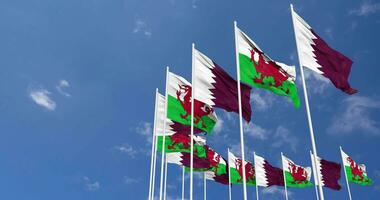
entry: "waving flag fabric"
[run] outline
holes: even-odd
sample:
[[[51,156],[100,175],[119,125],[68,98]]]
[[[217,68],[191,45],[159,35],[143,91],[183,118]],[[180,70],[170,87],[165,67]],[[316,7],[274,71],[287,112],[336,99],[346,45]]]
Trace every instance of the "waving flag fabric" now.
[[[296,187],[301,188],[310,187],[314,185],[310,182],[311,176],[311,167],[303,167],[294,163],[293,161],[288,158],[284,156],[282,156],[282,160],[283,170],[285,174],[286,184],[287,187]]]
[[[258,186],[269,187],[275,185],[280,186],[284,186],[283,170],[279,168],[275,167],[274,167],[267,161],[262,157],[255,154],[254,156],[256,175],[256,183]]]
[[[183,78],[173,73],[169,72],[168,77],[168,90],[167,88],[168,97],[167,102],[168,100],[167,117],[171,120],[177,122],[181,124],[189,126],[191,123],[191,93],[192,88],[190,83]],[[195,99],[194,104],[194,127],[195,127],[205,132],[210,133],[215,125],[217,120],[217,117],[213,108],[205,103]]]
[[[313,172],[318,173],[321,184],[321,185],[329,188],[335,190],[339,190],[342,188],[339,184],[339,180],[341,176],[341,165],[338,163],[333,162],[322,159],[319,157],[317,157],[317,163],[314,162],[313,154],[311,154],[311,158],[313,165],[315,169]]]
[[[245,83],[253,87],[257,87],[265,89],[270,91],[276,94],[289,97],[292,101],[295,107],[299,108],[300,102],[296,85],[295,86],[296,72],[294,66],[289,66],[285,64],[277,62],[273,60],[268,56],[243,32],[237,28],[236,34],[236,38],[238,47],[238,53],[240,68],[240,74],[241,82]]]
[[[217,107],[225,110],[229,112],[234,112],[239,113],[238,100],[237,81],[235,80],[229,75],[218,65],[212,60],[197,50],[195,48],[194,53],[194,83],[192,84],[196,86],[195,94],[194,95],[196,99],[209,105],[213,107]],[[251,114],[250,95],[251,88],[245,84],[241,84],[242,108],[242,113],[245,120],[249,122],[251,118]]]
[[[243,184],[243,163],[241,158],[236,157],[233,153],[229,152],[228,159],[228,163],[230,168],[229,170],[231,174],[231,183],[234,184]],[[255,175],[255,169],[252,163],[247,161],[244,161],[245,172],[246,176],[246,184],[254,186],[256,184]]]
[[[329,79],[334,85],[337,88],[348,94],[353,94],[357,92],[357,90],[352,88],[349,83],[348,80],[350,74],[351,68],[353,62],[349,58],[337,51],[331,48],[321,37],[317,35],[314,31],[298,14],[292,10],[292,13],[296,39],[300,58],[299,58],[302,65],[310,69],[315,72],[324,76]]]
[[[358,164],[349,156],[342,150],[341,149],[341,154],[346,174],[348,181],[354,183],[365,186],[367,185],[371,185],[373,182],[372,180],[368,178],[366,170],[366,166],[363,164]]]

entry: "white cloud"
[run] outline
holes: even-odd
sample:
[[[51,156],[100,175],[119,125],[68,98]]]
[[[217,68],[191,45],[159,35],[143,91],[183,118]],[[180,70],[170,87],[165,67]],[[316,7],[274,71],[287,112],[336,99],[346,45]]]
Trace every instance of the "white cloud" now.
[[[373,3],[369,1],[363,1],[360,6],[359,8],[349,11],[350,14],[353,14],[359,16],[367,16],[371,14],[374,14],[380,11],[380,3]]]
[[[326,89],[330,84],[330,81],[322,75],[316,73],[306,68],[304,68],[304,73],[306,81],[308,92],[312,92],[314,94],[324,94]],[[302,84],[301,81],[301,77],[299,77],[298,81],[299,79],[300,84]]]
[[[380,101],[368,97],[360,96],[354,95],[356,96],[351,96],[347,98],[343,101],[344,106],[343,107],[343,112],[333,117],[332,124],[329,126],[328,131],[329,133],[337,135],[350,133],[354,131],[357,131],[361,133],[368,133],[374,135],[379,135],[380,133],[379,123],[371,117],[371,111],[380,109]]]
[[[128,184],[136,184],[141,182],[141,178],[135,178],[129,177],[125,177],[124,180],[125,183]]]
[[[285,194],[285,190],[283,188],[275,187],[272,186],[272,187],[263,188],[261,193],[264,195],[281,195],[281,198],[279,199],[283,199]],[[292,191],[291,193],[288,189],[287,193],[288,191],[288,197],[292,196]]]
[[[213,129],[213,131],[215,134],[219,134],[223,129],[223,124],[224,122],[219,116],[218,120]]]
[[[150,143],[152,143],[152,137],[153,133],[152,130],[153,132],[152,124],[148,122],[140,122],[140,123],[136,128],[135,130],[136,132],[137,133],[147,138],[145,139]]]
[[[51,111],[54,111],[56,107],[56,103],[49,97],[50,93],[48,90],[44,89],[31,89],[29,93],[30,98],[38,105],[43,107]]]
[[[273,93],[270,93],[266,91],[256,90],[255,92],[251,94],[251,100],[252,108],[258,111],[264,111],[271,107],[272,106],[274,101],[274,97]]]
[[[133,31],[131,31],[135,34],[142,34],[147,37],[148,37],[148,38],[152,36],[152,32],[151,31],[148,27],[147,23],[141,19],[136,19],[135,21],[135,25]]]
[[[325,31],[324,31],[327,36],[331,39],[333,39],[333,31],[331,27],[327,28],[326,27]]]
[[[127,144],[122,144],[124,145],[116,146],[114,148],[121,153],[126,154],[130,157],[132,158],[136,157],[135,156],[138,152],[138,151],[134,149],[131,145]]]
[[[272,146],[278,148],[285,146],[285,145],[290,147],[292,151],[296,152],[296,148],[298,144],[298,138],[291,134],[291,133],[288,129],[282,126],[278,126],[276,130],[273,139],[274,137],[274,143],[272,143]]]
[[[83,180],[85,185],[85,189],[89,191],[96,191],[100,189],[100,183],[97,181],[92,181],[91,179],[86,176],[82,178],[84,179]]]
[[[264,140],[268,138],[268,136],[270,133],[269,131],[263,128],[258,125],[251,122],[250,123],[246,123],[244,122],[243,128],[245,133],[249,136],[257,139]]]
[[[195,9],[198,7],[197,4],[197,0],[192,0],[192,8]]]
[[[64,91],[64,89],[70,87],[70,85],[68,81],[66,80],[60,80],[57,86],[56,87],[57,91],[62,95],[68,97],[72,96],[68,93]]]

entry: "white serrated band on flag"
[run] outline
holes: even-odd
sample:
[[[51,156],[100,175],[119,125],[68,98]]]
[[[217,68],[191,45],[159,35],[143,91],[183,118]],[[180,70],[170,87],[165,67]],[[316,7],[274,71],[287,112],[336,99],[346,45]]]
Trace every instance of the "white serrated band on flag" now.
[[[255,154],[254,156],[255,164],[256,182],[257,186],[261,186],[266,187],[268,186],[268,180],[266,176],[266,171],[264,165],[265,163],[265,159],[262,157]]]
[[[213,101],[214,97],[210,89],[214,89],[213,83],[215,83],[215,79],[214,81],[215,76],[212,71],[213,68],[215,68],[213,61],[206,56],[200,52],[198,50],[194,49],[194,68],[196,76],[194,77],[194,81],[193,85],[197,88],[194,93],[195,99],[196,99],[207,104],[214,107],[215,103]]]
[[[165,112],[165,99],[164,95],[162,95],[158,93],[157,97],[158,101],[157,99],[156,116],[156,130],[153,132],[157,135],[163,135],[164,129],[164,120],[166,119]]]
[[[312,153],[310,153],[311,158],[312,162],[312,163],[315,168],[313,171],[315,172],[313,173],[318,173],[318,176],[320,180],[319,181],[323,187],[325,185],[323,180],[323,176],[321,170],[322,167],[321,162],[321,158],[317,156],[317,162],[319,163],[315,163],[314,161],[314,157]],[[318,182],[314,183],[317,185],[318,185]]]
[[[315,45],[313,39],[316,39],[316,36],[312,33],[311,28],[297,13],[293,11],[295,32],[296,38],[298,45],[299,49],[298,49],[300,57],[301,63],[306,67],[310,69],[319,74],[323,74],[323,72],[318,68],[321,68],[321,65],[317,63],[316,56],[314,53],[314,49],[313,49],[312,45]]]
[[[169,163],[180,165],[182,165],[182,161],[181,163],[182,160],[181,155],[182,157],[182,153],[167,153],[166,156],[166,162]]]

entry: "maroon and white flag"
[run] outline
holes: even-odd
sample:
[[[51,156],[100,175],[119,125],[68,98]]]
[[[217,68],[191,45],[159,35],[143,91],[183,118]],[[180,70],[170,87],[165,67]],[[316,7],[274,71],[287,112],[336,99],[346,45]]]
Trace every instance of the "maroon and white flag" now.
[[[234,112],[239,113],[238,100],[238,94],[237,81],[235,80],[226,72],[218,65],[212,60],[194,48],[194,71],[195,73],[193,86],[197,88],[194,90],[194,94],[195,98],[211,106],[220,108],[225,110],[229,112]],[[251,116],[250,93],[251,89],[250,87],[242,83],[241,82],[242,112],[243,118],[249,123]]]
[[[317,164],[315,164],[313,154],[311,154],[310,153],[312,162],[313,168],[314,173],[318,173],[320,182],[322,186],[330,188],[334,190],[340,190],[341,188],[339,182],[338,182],[341,176],[341,165],[338,163],[322,159],[319,157],[317,157]],[[319,183],[315,180],[316,184],[318,184]],[[316,176],[313,177],[316,179]]]
[[[337,51],[330,47],[321,37],[317,35],[311,27],[292,9],[293,22],[300,62],[304,66],[319,74],[320,74],[328,78],[333,83],[335,87],[350,95],[355,93],[358,91],[351,87],[348,81],[349,75],[351,70],[352,62],[349,58]]]
[[[267,161],[262,157],[255,154],[254,157],[255,166],[256,178],[256,182],[257,186],[260,186],[267,187],[275,185],[280,186],[284,186],[284,183],[283,170],[279,168],[275,167],[274,167]]]

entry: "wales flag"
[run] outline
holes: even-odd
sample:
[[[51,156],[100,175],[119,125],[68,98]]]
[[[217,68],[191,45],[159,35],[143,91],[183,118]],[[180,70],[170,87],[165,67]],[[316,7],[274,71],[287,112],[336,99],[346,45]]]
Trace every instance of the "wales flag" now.
[[[236,27],[236,31],[235,31],[240,71],[240,81],[253,87],[263,88],[272,92],[276,94],[289,97],[293,103],[296,108],[300,107],[300,102],[295,82],[296,76],[295,66],[289,66],[285,64],[274,61],[259,48],[246,34]]]
[[[310,182],[311,176],[311,167],[303,167],[296,164],[293,161],[286,157],[282,155],[282,160],[283,170],[285,174],[286,184],[287,187],[294,187],[301,188],[310,187],[314,185]]]
[[[246,180],[246,184],[252,186],[256,185],[255,169],[252,163],[245,161],[243,162],[241,158],[236,157],[233,153],[229,152],[228,153],[228,162],[231,180],[231,184],[243,184],[243,167],[245,167]]]
[[[372,185],[373,181],[367,177],[366,166],[363,164],[358,164],[349,156],[341,149],[341,154],[345,171],[346,175],[347,178],[349,182],[354,183],[365,186],[370,185]]]
[[[183,78],[173,73],[169,72],[168,77],[167,84],[167,92],[168,96],[167,103],[168,104],[167,111],[167,118],[175,122],[185,125],[190,126],[191,124],[191,101],[192,87],[190,83]],[[214,110],[211,106],[204,103],[196,99],[194,101],[194,127],[203,131],[204,132],[210,133],[215,125],[217,120],[217,117]]]

